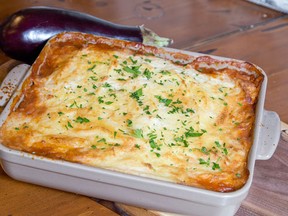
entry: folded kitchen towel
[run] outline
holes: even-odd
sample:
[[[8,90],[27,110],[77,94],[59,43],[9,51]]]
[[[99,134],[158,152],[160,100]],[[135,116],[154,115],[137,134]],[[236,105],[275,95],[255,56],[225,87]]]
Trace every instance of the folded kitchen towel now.
[[[284,13],[288,13],[288,0],[249,0],[247,1],[251,2],[267,7]]]

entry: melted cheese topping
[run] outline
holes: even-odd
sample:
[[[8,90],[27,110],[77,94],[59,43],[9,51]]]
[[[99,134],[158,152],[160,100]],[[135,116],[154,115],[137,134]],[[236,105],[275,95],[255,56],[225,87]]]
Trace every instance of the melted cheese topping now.
[[[243,86],[243,81],[231,75],[231,69],[226,68],[219,70],[213,69],[213,74],[191,64],[183,65],[157,56],[138,53],[125,49],[104,48],[93,43],[81,48],[75,48],[73,55],[57,55],[58,58],[63,58],[60,63],[55,60],[55,66],[48,68],[49,62],[43,54],[34,65],[32,73],[23,89],[24,99],[16,109],[11,113],[1,129],[2,142],[9,147],[53,158],[63,159],[112,170],[219,191],[230,191],[241,187],[247,179],[248,171],[246,166],[247,158],[252,141],[251,136],[254,118],[254,109],[255,97],[247,101],[247,91]],[[47,55],[52,43],[43,52]]]

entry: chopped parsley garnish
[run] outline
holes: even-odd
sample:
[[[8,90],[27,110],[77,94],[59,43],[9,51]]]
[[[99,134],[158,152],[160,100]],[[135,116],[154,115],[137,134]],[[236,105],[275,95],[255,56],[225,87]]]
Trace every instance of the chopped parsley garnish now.
[[[143,92],[141,87],[140,89],[136,90],[136,91],[131,93],[130,96],[132,98],[136,100],[140,106],[143,104],[141,100],[140,102],[140,97],[143,96]]]
[[[120,74],[120,72],[123,70],[119,69],[115,69],[113,70]]]
[[[73,128],[72,124],[71,124],[68,120],[67,125],[69,128]],[[67,127],[67,129],[68,129],[68,128]]]
[[[131,127],[133,122],[129,119],[127,121],[127,126],[130,127]]]
[[[223,148],[223,153],[226,155],[228,155],[228,151],[227,148]]]
[[[215,143],[217,147],[221,149],[223,154],[228,155],[228,151],[226,147],[225,148],[226,144],[227,143],[223,143],[223,145],[221,145],[219,141],[215,141],[214,143]]]
[[[157,95],[155,95],[155,99],[156,97],[160,103],[164,103],[165,106],[169,106],[171,104],[172,100],[173,99],[162,98],[161,96]]]
[[[199,164],[205,165],[209,166],[210,164],[210,156],[207,160],[206,162],[204,159],[200,158],[197,160],[199,160]]]
[[[165,70],[160,71],[161,74],[166,75],[170,75],[171,73],[172,72]]]
[[[206,147],[203,146],[201,149],[201,152],[207,155],[208,153],[209,155],[209,152]]]
[[[143,73],[144,76],[149,80],[152,76],[152,72],[147,68],[146,68]]]
[[[124,69],[123,70],[129,73],[133,74],[133,78],[135,78],[142,73],[141,72],[140,70],[139,72],[139,68],[142,66],[132,66],[130,67],[126,66],[122,68]]]
[[[88,68],[88,71],[92,71],[96,66],[95,63],[92,67]]]
[[[206,134],[206,130],[202,130],[202,133],[197,131],[195,131],[193,127],[188,128],[190,129],[186,129],[185,136],[186,138],[191,137],[198,137],[202,136],[205,132]]]
[[[158,157],[162,156],[158,153],[156,152],[155,152],[155,155]]]
[[[239,173],[237,173],[235,174],[237,178],[240,178],[241,176],[241,174]]]
[[[135,99],[138,100],[139,100],[140,97],[144,95],[143,94],[142,88],[139,89],[135,91],[136,92],[131,93],[130,97]]]
[[[213,162],[212,170],[220,169],[220,165],[217,163]]]
[[[137,60],[135,60],[130,56],[129,58],[133,64],[136,64],[137,62]]]
[[[101,139],[97,141],[97,143],[104,142],[102,143],[106,143],[106,139],[104,138]]]
[[[89,78],[94,81],[98,81],[98,78],[95,76],[90,76]]]
[[[117,78],[118,81],[126,81],[126,79],[122,78]]]
[[[110,105],[114,103],[112,101],[108,101],[104,103],[107,105]]]
[[[84,117],[81,117],[79,115],[75,121],[76,122],[82,124],[82,123],[86,123],[90,122],[90,120]]]
[[[184,144],[184,147],[188,147],[189,145],[188,141],[184,138],[184,135],[180,136],[182,137],[177,137],[174,139],[176,142],[180,142]]]
[[[136,137],[137,138],[143,138],[143,133],[142,129],[136,129],[135,131],[134,129],[132,136]]]
[[[100,104],[104,103],[103,96],[99,96],[98,99],[99,104]]]
[[[106,83],[103,84],[103,87],[106,88],[108,88],[112,86],[110,84],[106,82]]]
[[[82,108],[82,107],[81,103],[79,106],[75,100],[74,101],[69,107],[71,108],[75,106],[78,108]]]
[[[154,139],[150,139],[149,142],[151,148],[153,149],[158,147],[158,146],[155,141]]]
[[[172,104],[182,104],[182,101],[179,100],[179,97],[175,102],[174,100]]]
[[[219,141],[217,141],[213,142],[217,145],[216,146],[220,148],[221,147],[221,143],[220,145]]]

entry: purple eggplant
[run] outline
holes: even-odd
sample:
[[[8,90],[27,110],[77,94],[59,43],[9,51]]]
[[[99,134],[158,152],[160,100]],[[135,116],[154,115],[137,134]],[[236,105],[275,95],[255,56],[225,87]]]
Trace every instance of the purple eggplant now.
[[[141,42],[148,45],[167,46],[173,41],[167,38],[160,37],[150,30],[141,26],[131,26],[119,25],[96,17],[91,15],[71,10],[48,7],[31,7],[19,11],[9,16],[0,26],[0,49],[8,56],[14,59],[22,61],[29,64],[33,63],[49,38],[61,32],[68,32],[70,31],[88,33],[100,36],[111,37],[130,41]]]

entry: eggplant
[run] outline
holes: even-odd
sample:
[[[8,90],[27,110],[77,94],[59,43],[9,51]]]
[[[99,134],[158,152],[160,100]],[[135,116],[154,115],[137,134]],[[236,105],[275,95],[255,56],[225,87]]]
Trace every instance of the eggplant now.
[[[32,64],[35,60],[48,40],[53,36],[61,32],[79,32],[88,33],[100,36],[110,37],[125,40],[139,42],[150,45],[163,46],[167,46],[172,43],[171,39],[160,37],[152,31],[142,26],[129,26],[116,24],[96,17],[88,14],[75,11],[51,7],[31,7],[20,10],[9,16],[0,26],[0,49],[8,56],[14,59],[19,60],[28,64]]]

